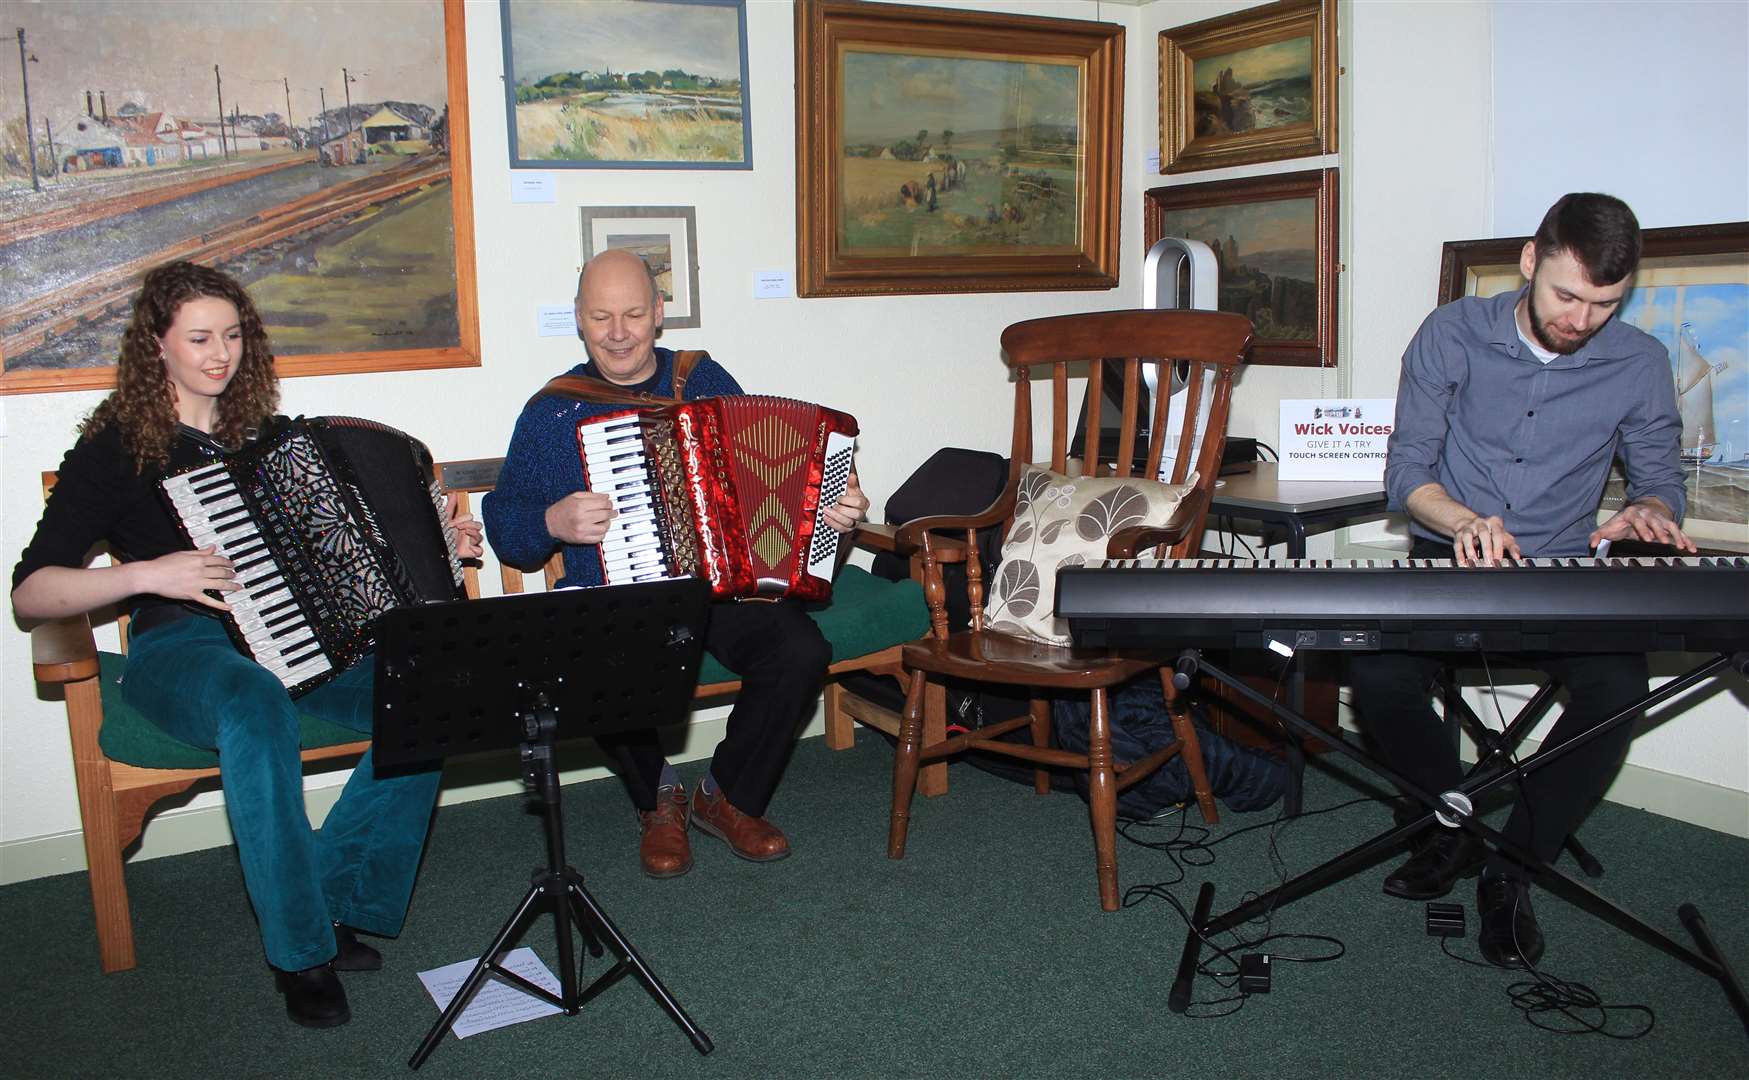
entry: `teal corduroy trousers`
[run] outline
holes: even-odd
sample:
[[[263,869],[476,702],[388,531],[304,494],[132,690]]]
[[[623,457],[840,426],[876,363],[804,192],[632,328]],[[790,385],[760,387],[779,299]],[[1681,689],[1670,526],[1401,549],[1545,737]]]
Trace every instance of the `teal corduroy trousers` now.
[[[299,711],[366,734],[372,729],[373,669],[368,659],[293,703],[277,677],[236,650],[218,619],[195,616],[155,628],[134,638],[121,684],[126,702],[179,741],[218,751],[226,808],[268,962],[280,970],[297,971],[324,963],[336,955],[333,921],[382,936],[398,934],[405,916],[441,776],[438,768],[383,777],[376,774],[371,753],[365,752],[319,831],[311,828],[305,807],[300,751]]]

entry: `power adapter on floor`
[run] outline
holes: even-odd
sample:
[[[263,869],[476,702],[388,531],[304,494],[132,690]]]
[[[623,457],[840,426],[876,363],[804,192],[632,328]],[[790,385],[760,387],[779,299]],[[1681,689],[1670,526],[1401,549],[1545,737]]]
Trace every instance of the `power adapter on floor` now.
[[[1461,938],[1465,936],[1465,909],[1461,904],[1430,902],[1426,904],[1426,931],[1429,936]]]
[[[1254,994],[1269,993],[1271,984],[1271,957],[1267,954],[1253,954],[1244,954],[1240,959],[1239,978],[1239,991],[1244,994]]]

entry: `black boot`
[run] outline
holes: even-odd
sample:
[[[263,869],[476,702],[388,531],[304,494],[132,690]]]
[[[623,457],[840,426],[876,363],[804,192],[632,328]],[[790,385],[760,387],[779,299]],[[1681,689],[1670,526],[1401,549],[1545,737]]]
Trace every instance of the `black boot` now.
[[[275,970],[276,981],[281,992],[285,994],[287,1014],[293,1022],[309,1028],[328,1028],[342,1025],[350,1021],[350,1010],[344,989],[330,962],[294,972]]]
[[[380,970],[383,966],[382,956],[376,949],[360,941],[353,929],[337,922],[333,924],[337,948],[336,955],[331,962],[334,970],[347,972]]]
[[[1432,900],[1446,895],[1458,879],[1472,873],[1486,852],[1483,845],[1464,831],[1437,826],[1430,829],[1430,835],[1424,835],[1411,858],[1385,879],[1382,889],[1386,894],[1412,900]]]
[[[1544,952],[1544,938],[1531,907],[1527,884],[1523,879],[1500,875],[1491,870],[1484,873],[1478,884],[1477,903],[1480,926],[1478,944],[1481,955],[1491,963],[1506,968],[1525,968],[1535,964]]]

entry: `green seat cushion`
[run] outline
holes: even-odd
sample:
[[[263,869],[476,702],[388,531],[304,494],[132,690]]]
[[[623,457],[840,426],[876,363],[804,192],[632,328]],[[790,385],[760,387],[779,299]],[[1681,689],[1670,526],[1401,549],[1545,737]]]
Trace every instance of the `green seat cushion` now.
[[[832,648],[831,656],[834,663],[877,651],[921,637],[928,630],[928,612],[920,583],[907,579],[894,583],[853,565],[845,565],[834,580],[831,603],[810,613]],[[734,680],[739,678],[707,653],[699,677],[700,685]]]
[[[112,760],[149,768],[212,768],[218,765],[218,753],[177,740],[123,701],[120,680],[127,659],[120,654],[100,652],[100,683],[104,717],[99,736],[100,745],[105,755]],[[363,737],[360,733],[305,714],[300,714],[302,747],[307,749],[358,741]]]

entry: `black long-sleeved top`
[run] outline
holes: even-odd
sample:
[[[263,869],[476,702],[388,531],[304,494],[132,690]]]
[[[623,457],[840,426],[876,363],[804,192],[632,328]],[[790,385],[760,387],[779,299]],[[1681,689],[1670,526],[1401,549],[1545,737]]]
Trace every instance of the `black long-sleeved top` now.
[[[139,473],[117,427],[112,424],[94,434],[81,438],[63,459],[56,482],[33,537],[14,570],[12,584],[14,590],[36,570],[51,566],[82,569],[93,546],[104,540],[118,561],[145,561],[188,548],[157,485],[167,473],[215,459],[222,450],[205,435],[185,426],[178,429],[168,468],[150,467]],[[157,596],[137,596],[124,606],[138,608],[177,602]]]

